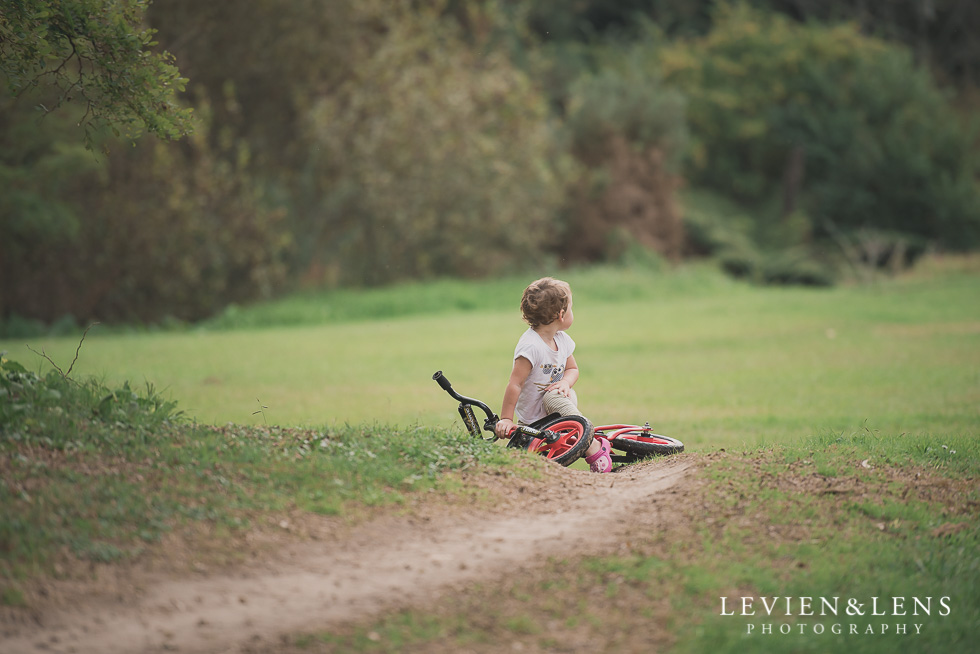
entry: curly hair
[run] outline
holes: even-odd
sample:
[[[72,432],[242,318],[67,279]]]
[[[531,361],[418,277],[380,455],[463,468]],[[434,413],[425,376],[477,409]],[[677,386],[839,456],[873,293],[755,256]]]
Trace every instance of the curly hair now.
[[[571,291],[569,283],[549,277],[545,277],[531,283],[524,291],[521,302],[521,311],[524,321],[533,329],[549,324],[558,318],[562,310],[567,310],[571,296]]]

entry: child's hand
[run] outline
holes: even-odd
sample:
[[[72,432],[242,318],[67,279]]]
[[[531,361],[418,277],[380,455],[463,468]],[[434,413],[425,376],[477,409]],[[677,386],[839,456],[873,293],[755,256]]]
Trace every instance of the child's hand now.
[[[567,397],[570,395],[571,388],[567,380],[562,379],[548,386],[544,391],[548,392],[553,390],[556,391],[561,395]]]
[[[506,439],[510,437],[510,432],[517,427],[512,420],[506,419],[500,419],[495,426],[495,434],[498,439]]]

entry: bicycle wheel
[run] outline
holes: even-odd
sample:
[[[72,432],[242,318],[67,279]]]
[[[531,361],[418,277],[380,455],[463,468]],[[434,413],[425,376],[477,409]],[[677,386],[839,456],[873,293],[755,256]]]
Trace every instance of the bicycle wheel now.
[[[560,437],[555,443],[549,444],[543,439],[531,439],[526,450],[540,454],[562,466],[567,466],[583,456],[590,445],[593,437],[593,426],[585,417],[576,415],[557,418],[542,425],[540,429],[558,433]]]
[[[628,460],[636,460],[652,456],[658,456],[669,455],[683,452],[684,446],[682,442],[673,438],[652,433],[639,428],[633,429],[621,429],[606,436],[614,449],[625,452]]]

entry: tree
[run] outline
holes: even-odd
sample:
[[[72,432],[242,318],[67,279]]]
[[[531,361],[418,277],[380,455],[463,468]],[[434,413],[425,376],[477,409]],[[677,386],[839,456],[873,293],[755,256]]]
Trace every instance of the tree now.
[[[7,0],[0,12],[0,71],[10,92],[17,97],[30,95],[30,90],[50,86],[58,89],[51,105],[39,104],[45,114],[71,102],[80,101],[86,109],[79,123],[85,128],[89,144],[96,128],[109,126],[118,134],[121,126],[128,137],[134,138],[145,131],[167,139],[177,138],[191,131],[190,110],[179,106],[175,95],[184,89],[185,83],[169,54],[152,52],[154,30],[145,27],[143,21],[149,0]]]
[[[933,68],[943,83],[951,83],[959,89],[968,89],[980,85],[980,41],[975,36],[980,25],[980,4],[974,0],[892,0],[875,2],[844,0],[739,0],[741,4],[763,12],[783,15],[800,24],[854,22],[864,35],[871,35],[904,45],[914,52],[916,62]],[[620,38],[641,39],[645,37],[643,23],[648,20],[656,24],[671,38],[706,35],[713,28],[715,7],[734,3],[715,0],[561,0],[523,0],[529,8],[528,19],[531,29],[545,41],[574,42],[594,42],[596,37],[614,35]]]
[[[235,146],[230,153],[212,147],[210,110],[206,102],[197,106],[195,131],[179,142],[165,141],[148,134],[130,147],[115,139],[105,155],[98,140],[86,151],[75,120],[82,109],[72,106],[39,122],[29,119],[30,107],[8,105],[0,88],[0,244],[0,333],[12,316],[51,323],[103,321],[156,322],[169,317],[192,321],[209,316],[228,303],[268,297],[282,285],[286,272],[284,261],[291,239],[282,226],[283,211],[263,203],[260,190],[246,169],[247,153]]]
[[[413,277],[491,274],[517,266],[533,267],[554,240],[554,218],[562,203],[569,160],[561,150],[548,121],[548,105],[526,76],[498,51],[465,43],[457,25],[433,8],[416,8],[409,2],[362,2],[363,21],[376,27],[368,54],[356,61],[349,78],[315,104],[308,117],[312,194],[322,198],[317,221],[306,234],[317,249],[313,267],[323,266],[321,278],[329,282],[378,284]]]
[[[958,249],[980,244],[980,191],[975,181],[980,165],[975,149],[977,131],[958,116],[944,93],[936,85],[926,69],[916,65],[907,49],[860,33],[855,25],[803,25],[740,5],[718,11],[711,33],[702,38],[674,42],[659,53],[666,80],[678,86],[688,97],[688,119],[694,141],[688,172],[694,182],[755,205],[779,198],[784,220],[797,210],[812,221],[812,231],[818,233],[831,224],[843,230],[889,232]]]
[[[640,61],[628,57],[619,64],[612,62],[594,75],[584,76],[571,87],[566,124],[573,154],[583,166],[582,179],[571,188],[563,253],[574,259],[592,260],[621,257],[629,251],[629,244],[636,244],[675,260],[681,253],[684,241],[682,221],[674,193],[679,181],[676,164],[685,150],[687,138],[683,97],[676,91],[664,86],[656,74],[646,71]]]

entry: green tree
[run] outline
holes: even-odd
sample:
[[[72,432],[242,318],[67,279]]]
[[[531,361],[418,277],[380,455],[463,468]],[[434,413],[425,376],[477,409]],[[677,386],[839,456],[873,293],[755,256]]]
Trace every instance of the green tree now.
[[[973,0],[891,0],[875,2],[844,0],[741,0],[745,4],[763,12],[780,14],[802,24],[817,22],[828,23],[853,22],[864,35],[871,35],[904,45],[914,52],[917,63],[928,65],[944,79],[963,89],[980,85],[980,41],[976,37],[980,24],[980,4]],[[598,36],[613,36],[628,42],[645,38],[644,23],[653,22],[672,38],[707,34],[713,27],[713,9],[722,4],[719,0],[559,0],[526,0],[529,26],[545,41],[574,42],[593,42]]]
[[[683,250],[684,238],[681,216],[675,200],[675,190],[678,184],[677,164],[684,152],[687,136],[683,98],[680,93],[663,85],[656,70],[648,70],[635,58],[627,57],[621,61],[612,60],[597,74],[583,76],[571,87],[565,125],[570,137],[572,151],[582,165],[582,179],[571,189],[563,251],[573,258],[589,260],[621,257],[630,252],[630,244],[636,244],[672,259],[678,258]]]
[[[186,82],[166,52],[153,52],[153,30],[143,26],[148,0],[6,0],[0,8],[0,72],[11,94],[19,97],[40,86],[52,86],[59,92],[51,96],[51,104],[38,105],[46,114],[69,102],[80,102],[85,109],[80,121],[90,136],[96,128],[106,125],[133,138],[145,131],[166,138],[178,138],[190,129],[190,110],[177,104],[176,94],[183,90]]]
[[[208,316],[228,303],[269,296],[283,282],[289,238],[282,226],[282,212],[267,208],[247,170],[247,149],[223,151],[210,146],[211,122],[207,104],[199,105],[194,132],[177,143],[147,135],[130,145],[96,130],[92,133],[92,147],[87,149],[76,123],[84,110],[70,105],[37,121],[30,104],[14,100],[0,87],[0,291],[0,322],[15,315],[51,323],[69,315],[78,321],[158,321],[168,316],[191,320]],[[54,89],[33,88],[31,99],[41,103]]]
[[[785,219],[799,209],[811,218],[811,231],[819,232],[828,224],[846,231],[872,229],[898,232],[960,249],[980,245],[980,195],[975,178],[980,169],[975,150],[975,133],[959,117],[926,70],[915,65],[907,49],[861,34],[854,25],[803,25],[742,6],[723,9],[716,17],[714,29],[705,37],[677,42],[657,53],[667,80],[682,89],[688,98],[688,118],[694,143],[688,172],[696,182],[755,204],[778,201],[777,214]]]
[[[307,153],[301,130],[304,116],[317,96],[332,89],[349,76],[354,62],[364,55],[361,45],[374,27],[359,20],[358,0],[236,0],[232,2],[203,2],[199,0],[155,0],[146,13],[161,47],[175,56],[188,80],[186,94],[196,102],[206,99],[218,128],[211,133],[214,142],[246,139],[252,154],[252,169],[268,176],[293,174],[301,167]]]
[[[189,78],[186,95],[195,101],[208,103],[215,127],[208,133],[213,149],[223,152],[248,149],[248,172],[276,204],[286,208],[285,223],[290,231],[300,235],[289,262],[294,274],[305,274],[325,240],[316,237],[323,229],[322,197],[326,184],[315,174],[321,157],[307,130],[311,110],[323,97],[336,94],[345,80],[352,78],[355,65],[368,58],[384,35],[379,31],[383,23],[374,18],[377,3],[352,0],[237,0],[233,2],[202,2],[198,0],[156,0],[146,13],[163,48],[177,56],[182,72]]]
[[[362,20],[373,26],[370,48],[355,62],[349,78],[316,102],[308,122],[311,159],[309,178],[315,194],[322,198],[311,239],[316,244],[325,280],[346,283],[382,283],[404,278],[451,274],[477,276],[512,266],[532,266],[555,242],[555,218],[562,201],[569,159],[562,151],[549,124],[548,105],[524,74],[499,51],[463,41],[457,24],[433,8],[419,8],[408,2],[362,3]]]

